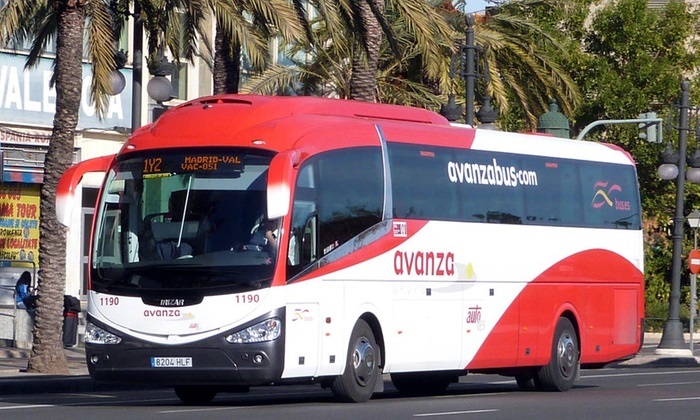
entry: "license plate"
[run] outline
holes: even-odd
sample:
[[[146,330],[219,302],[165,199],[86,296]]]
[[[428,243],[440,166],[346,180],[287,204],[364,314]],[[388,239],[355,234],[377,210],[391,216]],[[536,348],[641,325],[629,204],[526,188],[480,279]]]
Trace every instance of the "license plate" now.
[[[151,357],[151,367],[158,368],[189,368],[193,366],[191,357]]]

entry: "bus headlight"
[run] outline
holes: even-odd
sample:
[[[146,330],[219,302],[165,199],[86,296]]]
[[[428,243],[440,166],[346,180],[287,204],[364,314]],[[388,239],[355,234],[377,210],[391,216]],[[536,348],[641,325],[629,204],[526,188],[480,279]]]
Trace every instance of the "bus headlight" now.
[[[85,342],[89,344],[119,344],[122,339],[118,336],[111,333],[101,328],[96,326],[90,322],[87,322],[85,328]]]
[[[245,329],[226,336],[225,339],[228,343],[256,343],[276,340],[281,335],[281,322],[279,318],[270,318]]]

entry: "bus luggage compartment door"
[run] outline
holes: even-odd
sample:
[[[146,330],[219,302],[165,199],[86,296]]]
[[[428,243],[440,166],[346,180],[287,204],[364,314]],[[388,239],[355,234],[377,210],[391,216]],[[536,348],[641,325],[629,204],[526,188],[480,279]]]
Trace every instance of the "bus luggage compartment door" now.
[[[284,378],[299,377],[311,377],[316,375],[319,352],[319,307],[317,303],[289,303],[286,308],[285,345]]]

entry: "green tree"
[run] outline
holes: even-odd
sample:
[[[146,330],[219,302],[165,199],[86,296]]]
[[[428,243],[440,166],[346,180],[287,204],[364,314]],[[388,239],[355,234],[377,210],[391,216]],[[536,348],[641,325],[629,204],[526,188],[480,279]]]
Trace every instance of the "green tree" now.
[[[678,102],[681,80],[696,73],[700,62],[697,33],[698,14],[681,2],[671,2],[661,11],[648,9],[646,0],[622,0],[609,4],[589,17],[590,25],[581,25],[573,33],[582,35],[583,47],[579,53],[570,55],[565,65],[569,68],[586,99],[576,110],[574,126],[578,129],[595,120],[634,118],[642,112],[655,111],[665,119],[670,116],[673,126],[677,126],[677,110],[670,105]],[[637,163],[644,214],[647,302],[649,310],[660,307],[658,301],[668,302],[668,285],[666,281],[670,276],[670,243],[667,238],[675,205],[675,183],[660,180],[656,173],[662,146],[648,143],[638,137],[637,125],[606,126],[588,134],[587,139],[607,141],[621,146],[630,152]],[[686,184],[688,211],[700,201],[698,185]],[[666,124],[664,138],[671,141],[677,138],[678,131]],[[690,134],[689,151],[698,146],[694,137]],[[692,93],[696,101],[700,96],[697,87]],[[662,316],[648,312],[648,316]]]
[[[581,104],[576,113],[576,124],[578,128],[598,119],[633,118],[645,111],[655,111],[663,117],[673,112],[672,120],[678,117],[671,105],[678,102],[681,80],[692,75],[700,65],[699,43],[695,34],[698,15],[689,11],[686,4],[679,2],[670,2],[661,12],[648,9],[645,0],[621,0],[602,9],[594,15],[584,40],[584,50],[580,57],[569,65],[587,100]],[[647,216],[665,222],[672,213],[673,201],[663,194],[675,191],[671,183],[660,181],[656,175],[660,147],[639,139],[637,126],[606,127],[592,136],[614,142],[630,151],[638,162],[644,208]],[[678,135],[668,125],[664,136],[670,140]],[[694,188],[691,192],[691,202],[698,202]],[[694,145],[693,136],[688,136],[691,140],[690,151]],[[693,93],[696,98],[700,97],[697,89]]]

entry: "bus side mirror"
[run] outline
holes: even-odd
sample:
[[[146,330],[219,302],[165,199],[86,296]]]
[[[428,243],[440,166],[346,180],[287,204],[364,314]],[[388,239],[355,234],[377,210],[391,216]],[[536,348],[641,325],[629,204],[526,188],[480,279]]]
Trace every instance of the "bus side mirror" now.
[[[72,166],[64,172],[57,187],[55,208],[57,220],[67,227],[70,223],[74,201],[75,190],[85,174],[91,172],[106,172],[114,158],[115,154],[82,161]]]
[[[291,194],[294,168],[299,164],[299,156],[297,151],[286,151],[280,153],[273,157],[268,171],[267,190],[267,219],[274,219],[286,216],[288,214],[291,200]]]

